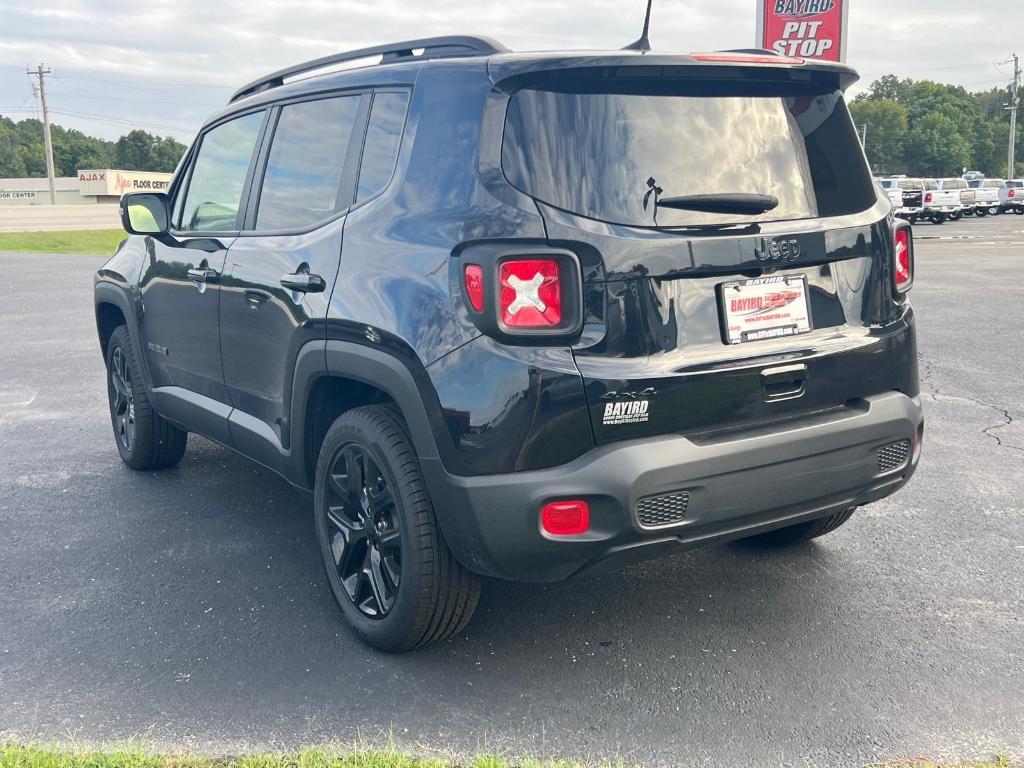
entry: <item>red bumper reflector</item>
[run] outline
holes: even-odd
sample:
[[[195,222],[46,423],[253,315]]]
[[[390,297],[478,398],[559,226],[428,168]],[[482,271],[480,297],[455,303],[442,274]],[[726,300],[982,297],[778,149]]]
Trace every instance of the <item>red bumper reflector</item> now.
[[[590,518],[588,502],[580,500],[550,502],[541,509],[541,523],[543,530],[549,534],[559,536],[567,536],[585,534],[589,529]]]

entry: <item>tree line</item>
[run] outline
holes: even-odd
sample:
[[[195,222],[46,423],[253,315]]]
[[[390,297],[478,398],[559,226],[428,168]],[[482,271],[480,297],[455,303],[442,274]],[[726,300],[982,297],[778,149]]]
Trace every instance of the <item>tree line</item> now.
[[[890,74],[873,81],[868,91],[857,96],[850,105],[851,114],[859,132],[866,126],[865,152],[873,171],[880,175],[903,173],[922,176],[959,176],[964,169],[981,171],[991,177],[1019,177],[1024,174],[1024,137],[1019,127],[1016,135],[1015,172],[1007,174],[1007,155],[1009,132],[1009,117],[1002,104],[1008,100],[1007,89],[994,88],[988,91],[970,92],[962,87],[924,80],[902,79]]]
[[[898,173],[932,176],[959,175],[965,167],[995,177],[1024,175],[1024,131],[1018,130],[1015,173],[1007,174],[1006,163],[1009,123],[1003,104],[1008,98],[1005,88],[971,93],[963,87],[886,75],[871,83],[868,92],[858,95],[849,107],[858,131],[866,129],[865,151],[873,171],[879,175]],[[57,176],[74,176],[79,168],[110,168],[171,172],[187,148],[172,137],[158,137],[142,130],[133,130],[114,142],[86,135],[80,131],[53,125],[51,130]],[[39,120],[27,119],[17,122],[0,116],[0,177],[44,177],[46,173],[42,126]]]
[[[122,136],[115,142],[86,135],[80,131],[50,124],[56,176],[76,176],[79,169],[107,168],[130,170],[172,172],[186,150],[185,145],[171,137],[160,137],[141,130],[133,130]],[[0,117],[0,178],[46,177],[46,166],[42,122],[35,119],[27,119],[16,122],[6,117]]]

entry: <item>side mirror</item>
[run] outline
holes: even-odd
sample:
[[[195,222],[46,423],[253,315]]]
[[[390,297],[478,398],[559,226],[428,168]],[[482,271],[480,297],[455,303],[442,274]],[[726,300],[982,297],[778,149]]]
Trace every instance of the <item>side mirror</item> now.
[[[149,235],[158,235],[165,234],[169,228],[169,200],[166,194],[160,193],[133,193],[122,196],[120,204],[120,214],[123,228],[130,234]]]

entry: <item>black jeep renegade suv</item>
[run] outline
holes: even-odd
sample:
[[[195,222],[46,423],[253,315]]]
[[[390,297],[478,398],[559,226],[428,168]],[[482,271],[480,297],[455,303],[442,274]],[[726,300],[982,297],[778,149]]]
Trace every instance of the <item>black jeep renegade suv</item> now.
[[[366,642],[386,650],[405,650],[447,637],[463,628],[478,602],[479,575],[545,582],[668,554],[708,541],[745,537],[774,542],[801,541],[836,529],[860,506],[885,497],[906,483],[917,465],[922,435],[913,312],[906,296],[914,269],[910,226],[894,220],[872,181],[842,94],[857,75],[844,66],[747,51],[684,55],[621,52],[516,54],[483,37],[451,37],[415,41],[328,57],[272,74],[242,89],[202,129],[165,194],[131,194],[121,201],[128,237],[96,277],[95,303],[117,449],[134,469],[167,468],[181,459],[190,430],[229,446],[313,493],[316,531],[331,588],[349,622]],[[314,71],[373,55],[380,63],[342,71]]]

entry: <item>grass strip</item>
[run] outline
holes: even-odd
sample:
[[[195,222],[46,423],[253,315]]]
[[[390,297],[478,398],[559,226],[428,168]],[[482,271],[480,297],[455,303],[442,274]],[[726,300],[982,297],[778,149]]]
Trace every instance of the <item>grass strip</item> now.
[[[0,233],[0,251],[72,254],[112,255],[121,241],[128,235],[121,229],[105,229],[99,230],[33,231]]]
[[[596,765],[605,768],[627,768],[623,762],[582,763],[561,761],[540,761],[529,759],[508,759],[492,755],[480,755],[468,761],[458,762],[443,758],[419,757],[390,748],[381,750],[360,747],[338,748],[312,748],[290,753],[257,753],[218,757],[212,757],[186,753],[157,752],[149,749],[141,742],[130,742],[125,745],[98,750],[82,747],[56,747],[28,744],[0,744],[0,768],[585,768]],[[1006,757],[1001,755],[992,760],[958,763],[935,762],[925,758],[898,759],[868,764],[865,768],[1019,768]]]

